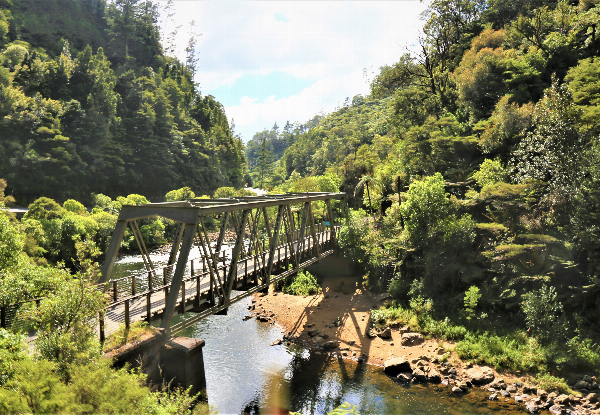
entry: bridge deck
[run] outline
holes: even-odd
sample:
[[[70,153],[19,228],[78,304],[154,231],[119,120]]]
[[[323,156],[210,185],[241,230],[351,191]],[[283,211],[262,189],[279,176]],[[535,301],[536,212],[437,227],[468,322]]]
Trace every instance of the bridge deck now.
[[[273,267],[273,274],[279,272],[279,275],[273,275],[267,284],[262,284],[261,276],[268,264],[269,251],[265,250],[256,255],[248,256],[238,261],[233,290],[246,291],[231,298],[227,304],[215,304],[219,283],[224,283],[232,261],[225,259],[219,268],[218,281],[211,280],[206,258],[197,258],[190,261],[181,285],[179,299],[174,312],[180,314],[188,312],[199,313],[195,321],[225,309],[230,305],[253,293],[266,288],[270,284],[296,272],[286,269],[294,260],[288,244],[276,246]],[[99,331],[101,340],[117,330],[122,325],[128,326],[137,321],[154,322],[162,318],[171,283],[172,267],[164,267],[162,276],[152,271],[108,282],[113,301],[101,314]],[[295,251],[301,250],[301,260],[310,258],[299,265],[302,267],[316,261],[313,240],[309,235],[303,243],[296,241],[292,245]],[[328,256],[332,251],[325,251],[332,241],[330,229],[317,233],[320,256]],[[175,331],[189,325],[184,323],[171,328]],[[231,248],[224,257],[231,256]]]

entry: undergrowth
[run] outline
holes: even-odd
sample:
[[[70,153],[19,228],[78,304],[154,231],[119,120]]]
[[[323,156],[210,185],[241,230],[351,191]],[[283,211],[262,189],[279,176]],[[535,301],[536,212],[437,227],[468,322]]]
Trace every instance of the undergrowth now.
[[[155,328],[151,326],[145,321],[133,322],[128,329],[124,325],[120,325],[119,329],[115,332],[109,335],[106,340],[103,347],[103,351],[106,352],[116,349],[130,342],[133,342],[142,338],[146,333],[154,334],[158,332]]]

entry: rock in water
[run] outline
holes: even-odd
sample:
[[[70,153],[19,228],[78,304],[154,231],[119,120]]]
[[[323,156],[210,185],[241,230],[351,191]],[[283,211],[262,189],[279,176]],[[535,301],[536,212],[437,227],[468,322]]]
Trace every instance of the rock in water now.
[[[452,393],[459,395],[462,395],[463,394],[463,390],[460,388],[456,386],[455,386],[453,387],[452,388]]]
[[[407,372],[412,373],[412,370],[410,366],[410,362],[406,358],[402,357],[395,357],[389,359],[385,361],[384,365],[384,369],[385,373],[391,376],[395,376],[402,372]]]
[[[427,379],[429,382],[436,383],[440,383],[442,380],[441,376],[437,371],[433,370],[431,370],[427,375]]]
[[[474,367],[467,370],[466,374],[468,378],[470,378],[472,383],[481,385],[489,383],[493,381],[494,377],[493,371],[488,367]]]
[[[404,346],[412,346],[422,344],[424,340],[422,334],[418,333],[404,333],[403,335],[402,333],[401,344]]]

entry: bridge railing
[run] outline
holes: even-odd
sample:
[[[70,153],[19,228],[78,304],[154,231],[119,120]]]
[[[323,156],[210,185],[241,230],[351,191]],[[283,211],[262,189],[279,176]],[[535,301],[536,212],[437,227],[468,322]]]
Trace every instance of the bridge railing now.
[[[151,322],[159,318],[163,311],[169,292],[172,288],[171,281],[167,278],[159,284],[142,292],[130,292],[113,302],[99,313],[99,332],[100,340],[104,341],[107,336],[118,329],[122,325],[128,328],[134,321],[144,321]],[[215,305],[218,288],[214,285],[207,267],[200,268],[190,266],[190,270],[182,280],[176,312],[180,315],[193,308],[198,309],[202,304]],[[259,275],[267,263],[269,250],[264,250],[253,255],[246,256],[238,262],[236,282],[245,286],[259,285]],[[277,270],[283,270],[288,268],[292,262],[292,258],[288,243],[282,243],[276,247],[273,268]],[[309,234],[301,241],[294,241],[301,250],[301,257],[315,256],[315,246]],[[317,233],[317,244],[320,249],[331,244],[333,238],[329,229],[325,229]],[[224,278],[227,274],[229,261],[227,261],[219,266],[219,278]]]

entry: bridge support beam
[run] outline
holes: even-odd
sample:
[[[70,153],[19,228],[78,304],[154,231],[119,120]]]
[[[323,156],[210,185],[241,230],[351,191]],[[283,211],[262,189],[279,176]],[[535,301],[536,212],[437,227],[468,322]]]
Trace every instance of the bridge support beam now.
[[[185,225],[183,239],[181,243],[181,247],[177,261],[176,269],[171,282],[171,288],[165,305],[165,309],[161,323],[161,327],[168,331],[169,331],[178,296],[179,296],[179,289],[187,263],[190,250],[192,246],[196,228],[196,223],[188,223]]]

